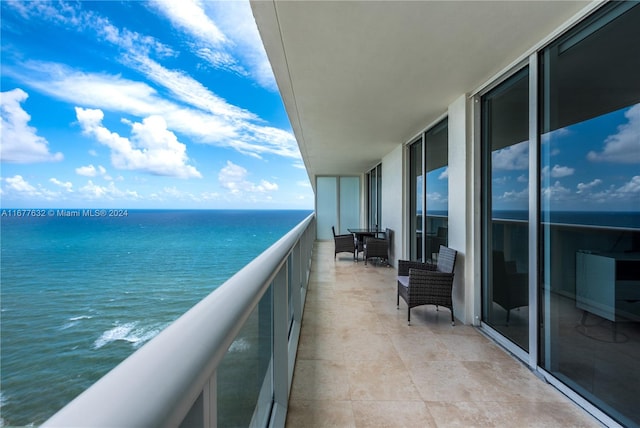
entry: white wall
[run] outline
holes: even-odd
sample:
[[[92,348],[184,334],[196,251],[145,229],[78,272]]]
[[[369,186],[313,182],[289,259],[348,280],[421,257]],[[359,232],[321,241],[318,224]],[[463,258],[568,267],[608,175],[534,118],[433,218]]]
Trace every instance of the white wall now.
[[[466,251],[469,232],[467,221],[467,195],[469,191],[468,168],[467,156],[468,138],[467,126],[470,121],[466,94],[461,96],[448,107],[448,135],[449,141],[448,148],[449,152],[448,177],[449,181],[448,246],[458,251],[455,271],[453,295],[454,312],[456,317],[465,324],[472,323],[473,315],[469,310],[469,302],[473,302],[473,281],[465,281],[467,260]]]
[[[397,267],[397,260],[404,257],[403,253],[405,234],[404,226],[405,210],[405,205],[403,202],[403,178],[404,174],[403,163],[403,153],[404,145],[401,144],[388,154],[382,160],[382,218],[381,227],[385,228],[389,228],[393,230],[393,238],[390,263]]]

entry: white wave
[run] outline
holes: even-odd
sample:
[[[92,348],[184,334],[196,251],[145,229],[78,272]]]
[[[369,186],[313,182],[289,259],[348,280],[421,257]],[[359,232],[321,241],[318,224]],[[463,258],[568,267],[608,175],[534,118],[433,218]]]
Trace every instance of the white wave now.
[[[124,341],[131,342],[131,339],[127,336],[132,332],[136,325],[135,323],[127,323],[122,325],[118,325],[102,333],[102,334],[94,343],[94,349],[99,349],[108,344],[117,341]]]
[[[82,320],[88,319],[92,319],[94,317],[86,315],[82,315],[80,316],[75,317],[71,317],[67,320],[70,322],[68,322],[61,327],[60,326],[60,331],[68,329],[73,327],[77,325]]]
[[[63,326],[58,329],[61,331],[66,330],[73,327],[78,324],[78,321],[74,321],[67,323],[63,325]]]
[[[69,318],[69,321],[77,321],[85,319],[91,319],[94,317],[87,315],[80,315],[82,316],[73,317]]]
[[[102,334],[94,343],[94,349],[99,349],[113,342],[122,341],[130,343],[133,347],[137,348],[157,335],[162,329],[160,326],[137,327],[138,322],[131,322],[120,325],[118,325],[102,333]]]
[[[244,352],[248,351],[251,347],[251,345],[245,338],[242,338],[235,340],[232,344],[229,349],[229,352]]]

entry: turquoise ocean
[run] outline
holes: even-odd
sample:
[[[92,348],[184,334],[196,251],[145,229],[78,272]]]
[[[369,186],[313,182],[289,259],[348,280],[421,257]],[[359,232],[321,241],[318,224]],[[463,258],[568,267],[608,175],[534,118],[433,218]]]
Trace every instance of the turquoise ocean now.
[[[67,210],[46,210],[39,218],[14,210],[3,210],[0,223],[0,426],[19,426],[40,424],[215,289],[309,215],[311,211],[284,210],[262,211],[204,210]]]

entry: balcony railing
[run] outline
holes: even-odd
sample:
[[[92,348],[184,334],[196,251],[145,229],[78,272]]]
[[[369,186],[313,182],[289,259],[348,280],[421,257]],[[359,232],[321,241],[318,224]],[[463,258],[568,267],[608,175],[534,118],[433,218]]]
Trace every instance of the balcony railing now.
[[[145,345],[45,422],[44,427],[159,427],[196,426],[209,427],[232,425],[259,426],[284,426],[310,267],[315,231],[315,217],[313,213],[282,238]]]

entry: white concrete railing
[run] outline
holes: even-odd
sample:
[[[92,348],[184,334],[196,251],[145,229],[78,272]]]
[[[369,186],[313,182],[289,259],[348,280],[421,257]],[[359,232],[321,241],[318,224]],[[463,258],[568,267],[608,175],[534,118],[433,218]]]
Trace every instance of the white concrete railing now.
[[[253,412],[250,425],[284,426],[293,369],[315,234],[315,214],[311,215],[217,289],[45,422],[43,427],[139,427],[218,426],[217,370],[242,327],[266,294],[271,320],[272,331],[268,348],[271,352],[267,375],[260,396],[265,396],[265,384],[268,404]]]

